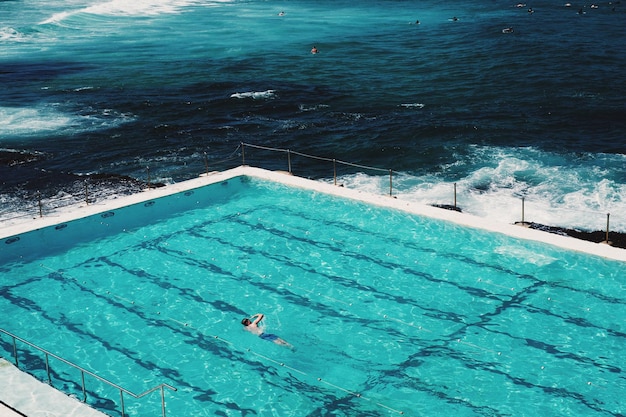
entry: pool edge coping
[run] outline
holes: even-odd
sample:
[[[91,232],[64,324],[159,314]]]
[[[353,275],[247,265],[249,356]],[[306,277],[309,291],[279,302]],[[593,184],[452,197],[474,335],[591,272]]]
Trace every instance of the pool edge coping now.
[[[399,210],[416,215],[450,222],[463,226],[505,235],[516,238],[546,243],[560,248],[619,261],[626,262],[626,250],[601,243],[595,243],[568,236],[563,236],[512,224],[495,221],[469,214],[435,207],[419,203],[404,201],[388,195],[377,195],[328,183],[295,176],[283,171],[274,171],[248,166],[241,166],[224,171],[217,171],[202,175],[196,178],[126,196],[122,196],[99,203],[88,205],[71,206],[44,217],[25,220],[0,228],[0,240],[13,236],[101,213],[221,182],[242,176],[246,176],[281,183],[289,186],[303,188],[343,198],[347,198],[375,205]]]
[[[0,399],[8,408],[0,407],[0,411],[5,412],[9,416],[19,417],[23,416],[34,417],[109,417],[89,405],[39,380],[27,372],[20,369],[3,357],[0,357],[0,379],[4,388],[0,393]],[[29,393],[24,392],[24,387],[28,389]]]

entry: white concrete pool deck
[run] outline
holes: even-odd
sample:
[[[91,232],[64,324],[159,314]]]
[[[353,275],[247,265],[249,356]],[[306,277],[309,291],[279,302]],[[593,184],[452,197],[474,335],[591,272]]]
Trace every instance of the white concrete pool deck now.
[[[241,166],[227,171],[210,173],[194,179],[91,205],[71,206],[41,218],[23,218],[6,221],[0,229],[0,239],[69,221],[174,194],[241,176],[247,176],[355,200],[379,206],[400,210],[417,215],[448,221],[464,226],[481,229],[521,239],[543,242],[565,249],[626,262],[626,250],[605,245],[553,234],[510,224],[500,223],[468,214],[405,201],[383,195],[375,195],[330,184],[289,175],[288,173],[271,171],[245,166]],[[25,374],[7,362],[0,359],[0,400],[28,417],[71,417],[75,416],[88,417],[101,417],[105,415],[91,409],[80,402]],[[21,415],[0,404],[0,417],[13,417]],[[50,391],[54,391],[57,395],[53,395]]]
[[[97,411],[76,399],[69,396],[23,372],[12,364],[1,358],[0,359],[0,402],[0,417],[106,417],[106,415]]]

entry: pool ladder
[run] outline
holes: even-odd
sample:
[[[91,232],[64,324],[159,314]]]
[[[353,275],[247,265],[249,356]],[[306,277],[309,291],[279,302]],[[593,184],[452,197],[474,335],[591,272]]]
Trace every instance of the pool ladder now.
[[[164,390],[166,388],[173,391],[177,391],[177,389],[164,382],[140,394],[136,394],[83,368],[44,349],[1,328],[0,333],[6,334],[12,338],[13,352],[15,360],[15,365],[19,368],[17,349],[17,341],[24,343],[44,353],[45,357],[46,369],[48,384],[52,386],[52,382],[50,374],[49,357],[52,357],[80,371],[82,383],[83,402],[86,402],[87,396],[85,385],[85,374],[89,375],[106,384],[120,391],[121,409],[121,416],[125,417],[124,398],[125,393],[137,399],[139,399],[155,391],[160,389],[161,393],[161,407],[163,417],[166,417]]]

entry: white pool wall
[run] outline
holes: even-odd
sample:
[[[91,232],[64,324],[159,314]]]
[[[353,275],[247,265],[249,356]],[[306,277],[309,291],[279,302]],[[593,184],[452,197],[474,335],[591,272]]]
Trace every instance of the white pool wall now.
[[[282,171],[272,171],[246,166],[242,166],[225,171],[209,173],[193,179],[159,188],[149,189],[139,193],[89,205],[70,206],[43,217],[14,219],[6,222],[0,229],[0,239],[51,226],[155,199],[224,181],[241,176],[246,176],[281,183],[288,186],[297,187],[384,207],[400,210],[417,215],[451,222],[464,226],[503,234],[516,238],[547,243],[565,249],[626,262],[626,250],[601,243],[595,243],[567,236],[563,236],[512,224],[503,223],[472,215],[422,204],[404,201],[387,195],[376,195],[327,183],[294,176]]]

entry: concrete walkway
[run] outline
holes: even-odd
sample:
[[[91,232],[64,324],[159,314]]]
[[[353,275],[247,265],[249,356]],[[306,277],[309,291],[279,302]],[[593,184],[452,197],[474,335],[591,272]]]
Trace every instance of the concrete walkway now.
[[[0,417],[107,417],[106,415],[40,381],[15,367],[12,363],[0,358],[0,405]]]

